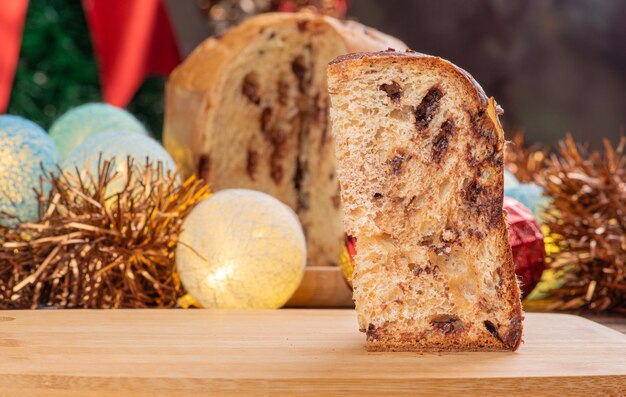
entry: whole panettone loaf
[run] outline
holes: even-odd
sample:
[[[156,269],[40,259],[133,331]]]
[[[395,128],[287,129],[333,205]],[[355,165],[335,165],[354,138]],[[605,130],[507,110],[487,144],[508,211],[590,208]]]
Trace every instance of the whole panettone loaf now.
[[[262,15],[249,19],[219,38],[208,38],[173,72],[167,85],[164,143],[185,174],[196,172],[218,190],[237,187],[259,190],[276,197],[294,209],[299,216],[307,237],[309,264],[330,265],[338,261],[343,234],[338,184],[335,173],[334,144],[328,129],[328,98],[326,84],[326,65],[336,56],[350,52],[382,50],[391,45],[404,46],[399,41],[362,25],[307,13],[277,13]]]
[[[368,349],[432,351],[516,350],[522,340],[522,316],[519,288],[516,280],[503,209],[503,132],[497,116],[498,109],[493,99],[487,99],[483,91],[467,72],[440,58],[409,52],[390,51],[339,56],[328,68],[332,129],[336,142],[339,178],[346,231],[356,239],[355,269],[353,281],[354,295],[360,328],[366,333]]]

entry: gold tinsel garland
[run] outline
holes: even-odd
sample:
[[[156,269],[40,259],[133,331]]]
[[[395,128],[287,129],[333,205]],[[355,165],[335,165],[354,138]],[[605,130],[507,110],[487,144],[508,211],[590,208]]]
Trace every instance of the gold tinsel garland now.
[[[0,227],[0,309],[49,307],[72,308],[173,307],[183,291],[175,269],[174,252],[183,219],[198,202],[209,196],[209,188],[205,183],[192,177],[181,183],[178,175],[163,172],[161,165],[147,162],[140,167],[129,158],[127,165],[130,170],[125,176],[116,172],[109,161],[101,161],[98,175],[81,178],[79,173],[60,172],[47,177],[51,192],[46,196],[40,195],[41,220],[36,223],[23,223],[13,228]],[[124,186],[120,193],[109,193],[114,186]]]
[[[550,231],[550,237],[559,249],[551,257],[549,268],[553,269],[559,286],[548,291],[548,297],[552,302],[550,309],[577,309],[582,308],[600,311],[611,310],[626,313],[626,158],[624,154],[626,138],[622,138],[617,147],[613,148],[608,140],[604,140],[604,156],[597,151],[591,152],[577,146],[569,134],[566,139],[559,143],[558,152],[551,155],[545,162],[542,174],[544,193],[551,198],[551,206],[543,221]]]
[[[541,176],[541,171],[543,170],[545,161],[547,156],[547,150],[539,145],[535,144],[529,147],[525,147],[524,136],[522,132],[517,132],[513,137],[511,141],[507,141],[505,148],[505,161],[507,169],[513,173],[518,181],[522,183],[528,183],[537,181]]]
[[[534,182],[540,185],[549,199],[549,204],[544,214],[542,228],[546,237],[547,267],[539,296],[549,301],[547,309],[556,310],[585,309],[626,313],[626,158],[625,154],[626,138],[622,138],[615,149],[608,140],[604,140],[604,155],[578,146],[570,134],[558,144],[557,151],[549,155],[547,150],[536,146],[525,149],[522,135],[516,136],[505,157],[508,167],[521,182]]]

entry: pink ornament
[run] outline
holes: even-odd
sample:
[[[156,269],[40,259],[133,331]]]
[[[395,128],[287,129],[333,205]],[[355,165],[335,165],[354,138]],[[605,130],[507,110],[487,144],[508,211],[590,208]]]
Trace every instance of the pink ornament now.
[[[509,234],[509,241],[512,249],[516,274],[520,280],[520,285],[523,297],[527,296],[534,288],[541,278],[545,265],[545,248],[543,240],[543,236],[540,227],[533,214],[529,209],[515,199],[504,196],[504,209],[508,212]]]

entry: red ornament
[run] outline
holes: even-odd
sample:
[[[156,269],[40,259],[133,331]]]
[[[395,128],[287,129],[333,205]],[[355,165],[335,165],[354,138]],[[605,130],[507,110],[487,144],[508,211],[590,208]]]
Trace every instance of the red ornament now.
[[[512,249],[516,274],[520,280],[520,285],[523,297],[527,296],[534,288],[541,278],[545,265],[545,247],[542,233],[540,227],[533,214],[528,208],[513,198],[504,197],[504,209],[508,212],[509,234],[509,241]]]
[[[508,212],[509,234],[509,240],[512,250],[516,274],[520,282],[522,297],[526,297],[534,288],[541,278],[545,265],[545,248],[542,234],[540,227],[533,214],[529,209],[515,199],[504,197],[504,209]],[[342,271],[351,287],[357,239],[351,236],[346,236],[345,241],[346,255],[342,256],[340,263]]]
[[[347,251],[350,256],[351,260],[356,254],[356,238],[348,235],[346,235],[345,239],[345,243]]]

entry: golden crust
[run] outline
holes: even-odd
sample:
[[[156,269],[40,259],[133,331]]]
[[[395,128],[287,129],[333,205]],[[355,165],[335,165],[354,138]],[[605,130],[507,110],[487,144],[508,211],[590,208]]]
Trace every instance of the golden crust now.
[[[338,73],[341,69],[350,68],[349,64],[353,61],[362,61],[370,59],[382,60],[386,58],[388,60],[405,57],[410,59],[415,58],[427,59],[432,63],[432,67],[437,68],[437,67],[446,69],[462,77],[473,86],[478,99],[485,108],[488,104],[488,99],[483,89],[477,81],[465,70],[442,58],[421,53],[408,49],[404,51],[398,50],[399,47],[390,46],[387,50],[375,52],[356,52],[343,55],[336,58],[329,63],[328,73]]]
[[[407,48],[400,40],[374,29],[352,21],[341,21],[331,17],[315,15],[310,13],[265,13],[249,19],[234,27],[221,37],[217,38],[210,37],[203,42],[172,72],[167,84],[190,90],[209,91],[215,86],[220,77],[220,70],[232,62],[251,41],[264,29],[284,25],[307,22],[313,27],[328,28],[335,30],[339,39],[344,42],[347,53],[363,51],[379,50],[386,47]]]

